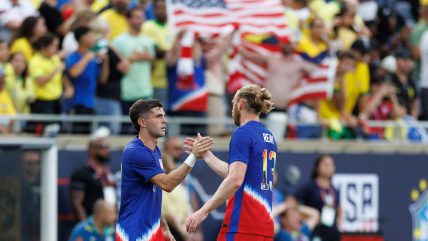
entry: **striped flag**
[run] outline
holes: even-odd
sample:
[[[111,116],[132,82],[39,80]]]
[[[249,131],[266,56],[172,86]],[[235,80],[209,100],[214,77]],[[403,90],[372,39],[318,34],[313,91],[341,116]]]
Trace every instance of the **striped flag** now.
[[[242,40],[252,36],[260,36],[267,38],[270,36],[275,36],[280,38],[287,37],[291,37],[291,32],[287,25],[284,14],[284,9],[280,0],[168,0],[168,17],[172,27],[177,33],[181,30],[194,31],[198,33],[200,37],[211,37],[221,36],[225,31],[223,30],[231,25],[239,26],[239,30],[233,41],[233,47],[229,55],[228,72],[229,77],[227,88],[230,93],[233,93],[246,84],[256,84],[264,86],[264,82],[267,76],[267,67],[253,62],[248,59],[242,57],[239,53],[238,46],[244,46],[247,50],[256,52],[265,55],[278,54],[280,49],[270,44],[262,44],[261,42],[247,41]],[[293,89],[288,90],[284,90],[284,94],[290,94],[292,97],[289,102],[299,101],[307,97],[325,97],[329,96],[333,88],[333,84],[328,77],[325,64],[324,63],[313,77],[309,76],[301,81],[301,83],[293,85]]]

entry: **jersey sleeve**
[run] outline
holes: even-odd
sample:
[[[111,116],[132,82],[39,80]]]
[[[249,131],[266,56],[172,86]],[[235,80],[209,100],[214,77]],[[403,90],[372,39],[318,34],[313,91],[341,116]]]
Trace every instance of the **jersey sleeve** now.
[[[251,138],[248,133],[243,129],[237,129],[232,136],[230,144],[230,151],[229,164],[232,164],[233,162],[240,161],[248,165],[250,158],[250,154],[251,142],[252,142]]]
[[[140,152],[133,151],[130,156],[129,165],[129,166],[136,175],[144,179],[145,182],[149,182],[152,177],[158,174],[163,173],[163,171],[157,163],[153,155],[152,155],[146,151]]]

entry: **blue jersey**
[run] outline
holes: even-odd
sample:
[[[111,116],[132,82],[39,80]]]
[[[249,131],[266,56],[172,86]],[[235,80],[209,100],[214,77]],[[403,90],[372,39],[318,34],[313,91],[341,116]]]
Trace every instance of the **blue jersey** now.
[[[228,201],[226,207],[226,213],[221,232],[225,232],[230,234],[237,233],[259,235],[273,238],[274,226],[272,215],[272,204],[273,174],[276,162],[276,156],[277,148],[272,133],[261,123],[257,121],[251,121],[235,130],[231,139],[229,149],[229,165],[237,161],[247,164],[247,169],[244,181],[242,185]]]
[[[124,151],[122,159],[121,201],[117,226],[116,231],[116,241],[152,241],[163,240],[163,236],[160,227],[162,195],[162,190],[149,180],[154,176],[163,172],[161,154],[158,148],[153,151],[146,146],[140,139],[136,137],[128,143]]]
[[[76,226],[73,230],[70,236],[69,241],[113,241],[114,239],[114,226],[110,227],[104,229],[102,234],[99,233],[98,229],[95,225],[93,221],[93,217],[91,216],[86,220],[79,223]]]

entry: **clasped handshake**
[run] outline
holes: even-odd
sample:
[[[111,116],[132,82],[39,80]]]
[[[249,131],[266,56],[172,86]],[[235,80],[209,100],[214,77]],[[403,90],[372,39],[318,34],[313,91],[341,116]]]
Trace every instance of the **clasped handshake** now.
[[[189,154],[193,153],[198,160],[200,159],[204,159],[207,154],[209,153],[212,148],[214,144],[214,139],[208,136],[203,137],[198,133],[196,138],[186,137],[184,140],[184,148],[185,152]]]

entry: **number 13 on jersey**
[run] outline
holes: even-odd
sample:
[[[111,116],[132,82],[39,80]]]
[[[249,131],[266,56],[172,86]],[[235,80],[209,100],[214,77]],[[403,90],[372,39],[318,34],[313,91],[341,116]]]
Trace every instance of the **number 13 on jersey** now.
[[[273,190],[273,184],[271,179],[268,184],[268,161],[274,162],[273,163],[273,165],[271,169],[272,175],[272,180],[273,178],[274,172],[276,164],[276,152],[274,151],[269,151],[266,149],[265,148],[262,154],[263,158],[263,175],[262,179],[261,188],[263,190]]]

